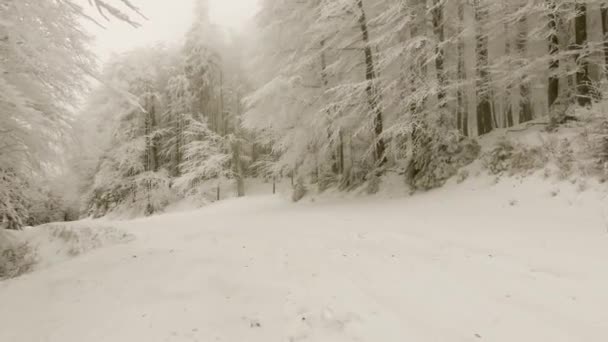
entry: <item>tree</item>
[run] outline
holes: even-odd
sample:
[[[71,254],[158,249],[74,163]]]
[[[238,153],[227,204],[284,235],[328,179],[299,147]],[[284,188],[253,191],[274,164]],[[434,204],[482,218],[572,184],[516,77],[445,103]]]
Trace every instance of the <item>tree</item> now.
[[[186,120],[186,127],[185,134],[189,141],[184,148],[184,156],[180,167],[183,170],[182,175],[175,180],[175,186],[184,196],[198,198],[204,197],[204,183],[214,179],[223,179],[232,177],[232,173],[228,166],[231,160],[231,156],[225,152],[224,140],[207,126],[206,122],[202,121],[190,116]]]
[[[576,91],[578,104],[582,106],[587,106],[591,104],[591,81],[589,77],[589,63],[587,59],[588,50],[587,43],[587,7],[584,3],[576,2],[575,7],[576,15],[574,24],[575,30],[575,48],[577,52],[575,60],[578,66],[576,76]]]
[[[182,173],[181,168],[184,152],[184,147],[187,142],[185,134],[186,118],[192,115],[192,109],[194,98],[191,92],[191,87],[186,75],[177,75],[170,79],[166,90],[168,99],[168,110],[166,111],[164,119],[168,128],[167,132],[169,136],[165,143],[164,154],[169,157],[171,165],[172,173],[175,177],[179,177]]]
[[[482,135],[489,132],[493,129],[493,116],[491,98],[490,80],[489,75],[488,36],[484,29],[489,18],[489,11],[484,0],[475,0],[474,3],[475,18],[477,27],[476,29],[477,77],[476,89],[478,101],[477,106],[477,120],[478,134]]]
[[[382,137],[383,129],[383,116],[379,98],[380,94],[375,83],[377,78],[375,69],[374,58],[370,44],[368,25],[366,14],[363,4],[363,0],[356,0],[358,8],[360,12],[358,19],[359,26],[361,31],[361,38],[363,45],[363,49],[365,61],[365,66],[366,92],[367,98],[373,118],[373,127],[375,143],[374,152],[374,158],[376,163],[380,166],[387,162],[385,154],[386,147]]]
[[[71,105],[77,102],[78,94],[88,89],[85,75],[94,73],[94,60],[88,46],[89,39],[79,21],[80,16],[74,8],[63,2],[23,0],[3,2],[0,17],[0,167],[5,184],[22,184],[1,199],[5,209],[21,207],[26,209],[8,210],[14,214],[0,218],[2,222],[8,221],[8,226],[19,227],[24,223],[29,215],[27,207],[19,204],[29,202],[26,193],[37,188],[35,179],[42,179],[55,154],[63,142],[61,137],[69,131]]]
[[[169,173],[160,155],[161,138],[165,135],[165,131],[159,124],[159,113],[163,112],[163,94],[171,67],[172,59],[172,51],[160,47],[149,49],[140,49],[119,56],[107,65],[103,76],[104,83],[112,86],[103,86],[97,90],[107,103],[99,114],[107,117],[106,122],[111,123],[111,142],[99,160],[88,200],[88,212],[94,216],[102,216],[112,212],[127,212],[145,214],[152,214],[163,209],[171,195],[169,190],[170,180]],[[134,104],[131,100],[118,94],[130,93],[140,102]]]
[[[533,111],[531,101],[530,88],[529,81],[527,76],[523,76],[519,83],[520,84],[519,91],[520,95],[519,118],[519,123],[524,123],[533,120]],[[517,43],[517,48],[520,60],[525,62],[527,60],[526,56],[528,39],[528,28],[526,15],[525,14],[520,17],[518,22]]]
[[[559,56],[559,48],[560,44],[559,40],[558,31],[559,24],[558,23],[559,19],[556,4],[554,0],[546,0],[549,12],[548,13],[549,27],[550,31],[548,36],[549,44],[550,63],[549,66],[548,95],[548,103],[550,107],[556,102],[559,96],[559,92],[560,82],[558,73],[560,65]]]

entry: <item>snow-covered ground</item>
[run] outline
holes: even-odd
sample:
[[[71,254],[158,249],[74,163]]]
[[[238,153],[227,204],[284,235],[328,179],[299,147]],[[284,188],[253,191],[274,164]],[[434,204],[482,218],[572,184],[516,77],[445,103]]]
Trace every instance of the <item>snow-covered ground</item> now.
[[[134,235],[136,240],[99,249],[63,262],[50,265],[22,277],[0,283],[0,342],[222,341],[226,342],[365,341],[374,342],[405,341],[608,342],[608,202],[604,191],[569,183],[551,184],[533,177],[518,181],[512,178],[495,184],[491,178],[477,177],[460,185],[451,184],[440,190],[399,199],[364,198],[343,200],[325,198],[294,204],[280,196],[262,196],[224,201],[197,211],[175,213],[145,219],[110,223]]]

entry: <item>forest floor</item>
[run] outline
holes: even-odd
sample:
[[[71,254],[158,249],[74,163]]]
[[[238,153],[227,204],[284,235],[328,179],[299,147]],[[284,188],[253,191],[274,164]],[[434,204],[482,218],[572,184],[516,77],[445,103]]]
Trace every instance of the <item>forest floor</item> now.
[[[605,191],[584,190],[570,183],[552,183],[534,177],[499,180],[476,177],[461,184],[406,198],[371,197],[339,200],[319,197],[294,204],[283,197],[266,195],[225,201],[196,211],[174,213],[131,221],[86,223],[114,226],[136,237],[130,241],[107,246],[0,283],[0,341],[21,342],[222,341],[227,342],[388,341],[500,341],[603,342],[608,340],[608,231]]]

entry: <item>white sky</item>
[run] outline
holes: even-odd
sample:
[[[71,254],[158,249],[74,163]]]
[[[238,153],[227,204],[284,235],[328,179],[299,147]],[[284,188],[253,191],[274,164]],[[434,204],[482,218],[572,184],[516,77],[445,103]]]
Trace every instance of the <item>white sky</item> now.
[[[107,27],[105,30],[97,27],[90,27],[97,40],[94,48],[103,61],[113,53],[123,52],[130,49],[159,42],[165,42],[169,43],[179,41],[184,35],[192,23],[194,4],[195,0],[133,0],[149,19],[148,21],[138,20],[144,25],[137,29],[116,20],[109,23],[101,18],[100,21]],[[210,16],[212,21],[227,28],[238,30],[242,29],[247,21],[251,19],[257,10],[257,0],[208,0],[210,4]],[[99,18],[98,14],[95,18]]]

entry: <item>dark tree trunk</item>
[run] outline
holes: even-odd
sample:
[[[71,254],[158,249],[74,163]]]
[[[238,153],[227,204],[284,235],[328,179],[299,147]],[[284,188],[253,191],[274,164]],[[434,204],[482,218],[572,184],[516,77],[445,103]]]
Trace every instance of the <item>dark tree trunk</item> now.
[[[222,135],[226,135],[227,131],[225,123],[224,110],[224,106],[223,83],[223,71],[220,66],[219,75],[219,94],[218,109],[217,113],[218,115],[217,126],[217,130],[218,134]]]
[[[327,65],[325,51],[325,40],[321,40],[320,44],[321,52],[321,78],[324,90],[327,90],[329,86],[329,78],[327,74]],[[342,169],[340,165],[340,157],[343,152],[343,147],[340,141],[332,153],[332,165],[331,169],[334,174],[342,174]],[[327,128],[328,132],[328,138],[330,138],[330,145],[331,143],[332,130],[331,117],[331,113],[329,109],[326,112],[328,119],[330,123]],[[329,146],[333,149],[334,146]]]
[[[437,40],[435,51],[436,56],[435,60],[435,64],[437,76],[438,86],[439,87],[438,94],[439,107],[444,108],[447,106],[445,85],[446,79],[444,64],[444,56],[443,45],[445,41],[444,19],[443,12],[443,4],[441,0],[433,0],[433,6],[431,11],[434,34]]]
[[[503,124],[504,127],[511,127],[514,125],[513,114],[512,99],[513,89],[513,85],[510,80],[506,85],[505,96],[506,100],[504,113]],[[504,27],[505,29],[505,34],[507,35],[506,39],[505,50],[505,55],[509,56],[511,53],[511,42],[510,38],[508,34],[509,30],[508,24],[505,23]]]
[[[338,157],[339,174],[344,176],[345,168],[344,147],[343,138],[343,134],[341,130],[339,132]]]
[[[463,85],[459,84],[457,91],[457,115],[458,129],[466,136],[468,136],[468,115],[466,107],[465,94]],[[464,51],[465,47],[465,41],[463,37],[460,37],[458,43],[458,52],[457,75],[458,82],[461,83],[466,80],[465,69]],[[458,30],[459,34],[462,34],[464,27],[464,4],[461,2],[458,3]]]
[[[237,197],[241,197],[245,196],[245,189],[243,171],[242,163],[241,158],[241,141],[237,138],[233,143],[233,159],[235,176],[237,184]]]
[[[604,72],[605,76],[608,77],[608,4],[602,4],[601,9],[602,30],[603,36],[603,46],[605,59]]]
[[[158,139],[153,135],[157,127],[156,116],[156,111],[154,102],[154,98],[152,98],[152,102],[149,113],[150,125],[150,130],[148,134],[152,134],[152,137],[150,139],[150,171],[157,172],[159,167],[158,162]]]
[[[578,2],[575,6],[576,11],[575,26],[575,41],[576,47],[579,51],[575,57],[578,67],[576,75],[576,92],[578,104],[581,106],[586,106],[591,104],[591,82],[589,76],[589,64],[585,52],[580,53],[587,48],[587,12],[586,5]]]
[[[525,74],[520,82],[520,95],[519,118],[519,123],[530,122],[533,118],[533,112],[530,95],[530,87]],[[527,23],[527,19],[525,16],[520,19],[519,24],[519,30],[517,40],[517,48],[521,59],[525,58],[527,49],[527,29],[528,31]]]
[[[488,37],[484,31],[483,24],[488,19],[489,13],[488,9],[482,4],[480,4],[480,0],[476,0],[474,4],[475,13],[475,17],[477,24],[476,45],[477,59],[477,102],[477,114],[478,134],[482,135],[490,132],[493,128],[492,108],[490,92],[490,76],[488,70],[489,63],[488,48]]]
[[[549,108],[553,105],[559,96],[559,77],[557,73],[559,69],[559,60],[558,56],[559,52],[559,38],[557,34],[557,30],[558,17],[556,12],[558,7],[555,4],[555,0],[547,0],[549,7],[549,27],[550,31],[549,36],[549,53],[551,56],[551,60],[549,63],[549,86],[548,90]]]
[[[237,182],[237,197],[241,197],[245,196],[245,191],[244,174],[243,165],[241,157],[242,146],[242,142],[240,138],[241,132],[239,128],[241,126],[237,125],[236,126],[234,131],[234,135],[236,138],[233,143],[233,157],[235,177]],[[236,115],[239,119],[241,115],[241,100],[240,93],[237,92],[236,97]]]
[[[373,116],[373,128],[375,140],[375,151],[374,156],[375,162],[379,165],[383,165],[387,161],[385,153],[385,144],[383,139],[381,136],[383,132],[383,116],[379,101],[379,95],[375,84],[376,78],[373,55],[369,40],[369,33],[365,10],[364,11],[363,0],[357,0],[357,5],[360,11],[359,19],[358,20],[362,36],[362,40],[364,44],[364,52],[366,69],[365,76],[367,83],[366,90],[368,101]]]
[[[558,24],[558,19],[557,8],[554,0],[547,0],[550,12],[549,13],[549,22],[550,34],[548,39],[549,41],[549,51],[551,58],[549,69],[550,74],[548,84],[548,102],[550,109],[557,100],[559,96],[559,77],[557,73],[560,66],[560,62],[558,57],[559,51]]]

